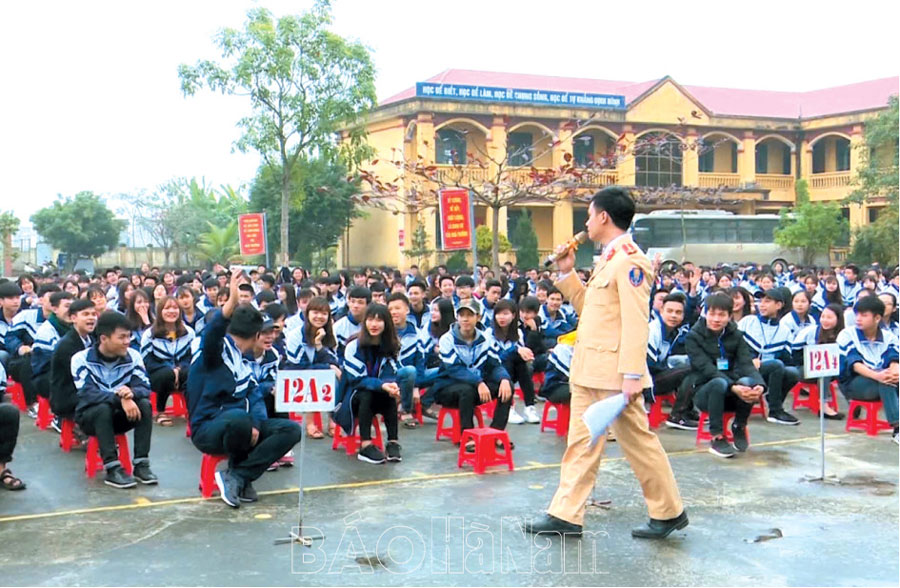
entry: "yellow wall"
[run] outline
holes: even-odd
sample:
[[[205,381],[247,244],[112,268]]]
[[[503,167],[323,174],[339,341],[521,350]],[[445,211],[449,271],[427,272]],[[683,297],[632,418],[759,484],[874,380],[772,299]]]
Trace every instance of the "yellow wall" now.
[[[626,114],[626,120],[630,122],[646,122],[678,125],[686,123],[693,125],[709,124],[709,118],[703,111],[701,106],[693,101],[686,95],[671,81],[666,81],[663,85],[636,105],[632,106]]]
[[[715,138],[716,143],[714,149],[714,173],[737,173],[737,169],[732,169],[732,152],[737,146],[729,139],[722,140],[721,136]]]

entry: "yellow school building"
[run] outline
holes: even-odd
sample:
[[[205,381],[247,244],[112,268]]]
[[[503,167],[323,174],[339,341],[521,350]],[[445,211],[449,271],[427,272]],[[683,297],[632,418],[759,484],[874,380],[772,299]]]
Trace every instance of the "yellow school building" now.
[[[897,76],[808,92],[745,90],[682,85],[670,77],[640,83],[463,70],[448,70],[383,101],[367,118],[368,143],[376,152],[368,169],[402,191],[412,189],[412,178],[399,177],[395,161],[419,162],[464,184],[491,176],[484,159],[520,166],[523,173],[559,168],[567,158],[596,169],[598,161],[609,161],[602,171],[583,175],[584,193],[615,184],[637,187],[639,212],[679,205],[657,200],[642,202],[640,194],[667,186],[685,194],[690,207],[725,209],[742,214],[776,213],[795,202],[795,182],[806,179],[812,201],[842,201],[853,189],[866,122],[887,108],[889,96],[898,94]],[[436,209],[397,211],[365,208],[366,218],[356,220],[339,245],[338,260],[342,266],[385,265],[404,268],[416,262],[404,255],[418,222],[424,224],[432,249],[441,249]],[[542,254],[567,239],[582,226],[587,214],[583,200],[560,197],[528,202],[499,209],[498,229],[505,234],[523,208],[530,210]],[[886,203],[844,204],[841,210],[853,228],[873,221]],[[492,226],[493,209],[475,206],[475,224]],[[640,145],[667,144],[666,154]]]

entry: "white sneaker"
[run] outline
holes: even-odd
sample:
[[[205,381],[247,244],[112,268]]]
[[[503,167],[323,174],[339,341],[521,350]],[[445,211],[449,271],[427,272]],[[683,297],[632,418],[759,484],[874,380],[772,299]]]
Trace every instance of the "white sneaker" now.
[[[521,416],[513,405],[510,409],[508,420],[508,424],[524,424],[525,420],[522,415]]]
[[[892,439],[896,444],[900,445],[900,433],[894,433],[892,437]]]
[[[524,416],[526,421],[530,424],[536,424],[540,423],[540,419],[537,414],[535,406],[526,406]]]

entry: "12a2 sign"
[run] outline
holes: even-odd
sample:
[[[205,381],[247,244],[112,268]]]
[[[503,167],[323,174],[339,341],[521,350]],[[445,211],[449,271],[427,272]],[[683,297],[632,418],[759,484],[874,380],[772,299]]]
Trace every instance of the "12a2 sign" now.
[[[839,375],[840,355],[840,350],[838,344],[825,344],[821,345],[809,345],[804,348],[804,377],[808,379],[835,376]]]
[[[323,370],[283,370],[278,372],[275,390],[275,400],[276,410],[280,412],[327,412],[333,410],[335,404],[336,382],[335,373],[329,369]]]

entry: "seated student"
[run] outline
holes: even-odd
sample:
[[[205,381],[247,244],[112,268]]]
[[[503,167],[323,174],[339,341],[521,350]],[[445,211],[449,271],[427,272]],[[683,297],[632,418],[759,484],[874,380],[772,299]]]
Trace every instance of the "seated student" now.
[[[544,382],[541,391],[542,396],[549,402],[566,405],[570,404],[571,394],[569,383],[569,377],[571,362],[574,352],[575,331],[561,337],[550,353]]]
[[[487,329],[492,323],[494,310],[495,306],[502,296],[502,283],[495,279],[489,279],[485,281],[485,290],[483,299],[481,300],[482,310],[482,315],[480,319],[480,327]]]
[[[399,344],[388,309],[381,304],[373,303],[366,308],[358,335],[349,341],[344,352],[345,380],[339,390],[334,416],[336,422],[349,435],[353,433],[354,421],[358,419],[358,431],[362,442],[357,456],[360,461],[376,464],[401,461],[401,447],[398,440],[398,423],[397,406],[401,393],[396,379]],[[381,414],[387,431],[387,441],[384,453],[373,444],[371,438],[372,421],[375,414]]]
[[[273,302],[277,297],[274,290],[275,282],[274,276],[270,274],[262,274],[259,278],[258,284],[260,289],[256,294],[255,299],[258,305],[262,304],[264,297],[267,302]],[[260,296],[264,292],[269,292],[271,295]]]
[[[337,320],[346,313],[346,299],[340,289],[341,285],[341,279],[339,275],[325,277],[325,290],[327,294],[327,298],[333,319]]]
[[[266,314],[273,323],[273,334],[274,336],[272,344],[273,349],[280,359],[281,365],[283,365],[286,357],[285,340],[285,331],[284,329],[287,312],[284,306],[278,303],[274,303],[266,306]]]
[[[787,329],[778,322],[778,316],[784,304],[784,300],[780,291],[774,288],[765,291],[759,302],[759,314],[746,316],[738,323],[738,328],[742,333],[753,354],[753,364],[765,380],[767,389],[768,422],[783,425],[799,425],[799,420],[783,408],[784,401],[787,394],[800,378],[799,370],[791,365],[793,361],[790,350],[792,339]]]
[[[263,321],[252,350],[245,354],[264,401],[268,418],[289,418],[288,414],[276,412],[274,395],[278,369],[282,359],[274,346],[277,331],[275,323],[269,315],[263,314]],[[294,463],[293,449],[274,462],[268,469],[272,471],[282,466],[292,467]]]
[[[787,328],[792,340],[800,330],[816,324],[816,318],[810,313],[812,297],[805,289],[794,292],[791,298],[791,311],[785,314],[780,320],[780,324]]]
[[[338,356],[343,358],[343,353],[348,341],[351,337],[359,332],[361,323],[368,305],[372,300],[372,296],[370,290],[365,287],[355,286],[348,291],[347,302],[348,313],[334,324],[334,332],[337,343]]]
[[[499,430],[505,430],[509,414],[512,392],[510,377],[500,362],[496,345],[491,336],[476,328],[481,305],[474,299],[462,301],[456,311],[457,323],[441,337],[439,342],[441,365],[437,380],[433,387],[434,400],[442,405],[459,409],[461,431],[474,428],[474,412],[478,405],[498,399],[490,427]],[[467,450],[474,451],[474,443]]]
[[[546,344],[541,323],[538,316],[540,309],[540,304],[535,296],[525,296],[519,305],[519,312],[520,326],[522,330],[524,343],[534,354],[532,368],[534,372],[543,372],[545,369],[549,350]],[[529,400],[526,396],[526,405],[530,406]]]
[[[742,334],[731,319],[733,303],[729,295],[716,292],[705,299],[706,317],[698,320],[687,336],[685,346],[691,363],[690,383],[694,388],[693,400],[696,407],[709,415],[709,429],[712,439],[709,451],[716,456],[728,458],[733,456],[736,450],[743,453],[749,447],[746,425],[754,403],[758,401],[764,390],[764,383],[762,377],[753,364],[751,351]],[[734,438],[734,446],[725,439],[723,416],[724,411],[735,413],[732,431]]]
[[[443,298],[436,298],[430,304],[430,323],[429,328],[421,333],[421,342],[426,369],[426,381],[423,385],[428,386],[421,399],[423,410],[423,416],[437,421],[439,413],[433,407],[434,401],[433,384],[439,374],[441,363],[439,348],[440,338],[450,330],[455,321],[455,311],[451,301]]]
[[[881,327],[892,333],[895,337],[900,338],[900,326],[897,319],[898,314],[897,303],[897,298],[892,292],[884,291],[877,296],[885,306],[885,310]]]
[[[437,279],[437,284],[439,292],[439,297],[449,300],[453,303],[455,308],[458,303],[459,299],[455,291],[455,282],[452,276],[446,274],[442,275],[439,275]]]
[[[900,443],[898,424],[898,363],[900,359],[898,352],[898,340],[891,332],[881,327],[881,322],[885,311],[883,302],[874,296],[868,296],[858,300],[855,306],[856,324],[847,326],[838,336],[837,342],[841,350],[841,367],[839,379],[842,391],[848,399],[866,401],[881,400],[886,420],[893,428],[893,441]]]
[[[49,377],[50,405],[55,417],[51,425],[54,430],[61,433],[62,419],[74,419],[78,397],[70,367],[72,358],[75,354],[91,347],[94,342],[93,335],[98,315],[95,305],[83,298],[72,302],[68,309],[70,322],[72,327],[59,341],[51,357]]]
[[[394,292],[388,298],[388,309],[399,343],[398,361],[399,367],[395,377],[401,392],[401,411],[399,416],[400,420],[406,428],[416,428],[418,423],[412,415],[414,405],[420,402],[419,391],[415,388],[422,383],[425,376],[425,361],[424,350],[421,334],[414,322],[408,319],[409,309],[409,301],[402,292]]]
[[[814,345],[836,343],[838,334],[844,329],[843,314],[841,304],[829,304],[820,312],[819,324],[814,323],[807,326],[798,331],[792,340],[792,354],[795,365],[803,365],[803,348],[808,345]],[[824,415],[826,419],[840,420],[844,418],[843,414],[834,410],[827,402],[824,406]],[[826,391],[830,385],[831,378],[827,377],[825,383]],[[815,380],[803,380],[809,383],[816,383]]]
[[[127,318],[132,326],[132,334],[131,347],[137,351],[140,351],[140,345],[144,332],[151,327],[154,317],[154,312],[150,296],[144,289],[137,289],[134,293],[124,316]]]
[[[545,347],[550,350],[556,343],[559,337],[573,331],[577,328],[577,316],[563,309],[563,294],[555,287],[550,284],[547,290],[547,302],[540,307],[539,316],[543,333]]]
[[[11,357],[4,344],[7,333],[11,327],[16,315],[19,311],[21,304],[21,290],[14,282],[6,281],[0,283],[0,362],[5,368],[8,364]]]
[[[427,285],[419,279],[413,281],[407,286],[406,290],[410,308],[408,318],[413,321],[420,333],[427,331],[430,326],[430,316],[431,310],[425,298],[427,290]]]
[[[17,478],[7,466],[13,459],[13,453],[16,446],[19,427],[19,409],[14,405],[5,401],[5,395],[7,383],[7,375],[2,363],[0,363],[0,486],[7,490],[13,491],[24,490],[27,486],[21,479]]]
[[[685,430],[696,430],[697,424],[691,400],[692,387],[679,387],[691,369],[686,356],[685,342],[690,326],[683,324],[687,296],[680,292],[672,292],[664,298],[659,320],[650,321],[647,356],[648,369],[653,381],[652,395],[648,398],[645,390],[645,401],[653,402],[656,395],[666,395],[677,391],[675,403],[666,422],[667,427]]]
[[[195,336],[194,331],[184,323],[176,298],[166,295],[158,302],[153,325],[143,333],[140,349],[151,384],[152,391],[156,392],[156,423],[162,426],[172,426],[173,422],[170,416],[166,414],[166,405],[170,396],[173,392],[185,390],[191,361],[191,343]]]
[[[175,296],[177,303],[182,315],[182,319],[185,325],[191,328],[194,332],[195,336],[199,336],[202,332],[204,324],[204,317],[203,313],[195,303],[195,299],[193,291],[188,286],[179,286],[176,291]]]
[[[76,421],[84,433],[97,438],[101,457],[106,471],[105,483],[116,488],[129,488],[136,486],[136,480],[144,484],[157,484],[158,478],[150,469],[149,458],[152,430],[152,409],[149,401],[150,385],[140,354],[130,348],[131,325],[125,317],[114,311],[107,311],[98,318],[95,330],[96,342],[89,348],[76,353],[72,358],[70,370],[77,390]],[[120,464],[115,436],[134,429],[133,472],[130,476]]]
[[[255,292],[252,285],[248,283],[241,283],[237,296],[238,304],[251,304],[256,309],[258,309],[258,305],[255,299]]]
[[[518,383],[526,400],[524,414],[519,414],[514,408],[509,412],[508,423],[513,424],[521,424],[527,422],[531,424],[540,423],[540,418],[537,414],[534,404],[535,395],[531,363],[534,359],[534,354],[524,343],[524,336],[522,331],[519,327],[518,310],[516,304],[509,300],[500,300],[495,307],[494,319],[487,332],[491,334],[497,347],[497,352],[501,363],[510,377],[511,384]],[[528,398],[532,399],[532,404],[527,403]]]
[[[198,301],[197,306],[203,315],[204,315],[211,310],[218,308],[217,298],[219,290],[218,280],[213,277],[208,277],[203,283],[203,288],[205,295]]]
[[[108,304],[105,292],[100,288],[96,286],[91,286],[86,291],[84,297],[94,304],[98,315],[103,313],[108,308],[112,309],[116,307],[116,305],[108,305]],[[79,296],[73,293],[73,297],[77,298]]]
[[[836,276],[840,286],[840,290],[844,307],[852,307],[857,299],[857,293],[863,288],[862,284],[859,280],[859,268],[854,264],[847,264],[841,273]]]
[[[296,312],[288,316],[285,321],[285,331],[289,332],[299,328],[302,328],[306,319],[306,310],[310,300],[316,296],[315,292],[311,288],[303,287],[296,291]],[[289,301],[289,295],[284,300]]]
[[[37,419],[37,391],[32,375],[32,368],[31,355],[33,351],[34,338],[39,327],[50,315],[52,311],[50,300],[51,295],[61,291],[58,285],[52,284],[43,284],[38,289],[34,307],[23,310],[16,314],[7,332],[5,340],[6,349],[10,356],[8,363],[8,373],[14,380],[22,385],[26,402],[28,406],[26,415],[33,419]]]
[[[33,349],[31,356],[31,369],[33,381],[38,396],[50,400],[50,367],[52,355],[60,339],[72,329],[69,320],[69,307],[74,299],[73,294],[63,291],[53,293],[50,297],[51,313],[47,318],[38,328],[35,334]]]
[[[242,272],[235,272],[231,278],[229,298],[222,309],[214,313],[204,329],[198,354],[191,364],[187,387],[187,395],[193,444],[203,453],[229,456],[228,470],[216,472],[216,480],[223,502],[234,508],[239,508],[241,502],[255,502],[259,497],[252,485],[274,462],[286,454],[299,442],[301,435],[300,425],[288,419],[267,418],[265,403],[255,380],[249,361],[244,355],[254,347],[263,319],[259,311],[248,304],[237,305],[239,286],[247,279]]]
[[[844,324],[850,326],[854,325],[856,323],[854,306],[852,305],[844,310]],[[862,288],[857,291],[854,303],[859,301],[861,298],[869,296],[875,296],[875,291],[867,288]]]
[[[307,370],[318,369],[332,369],[339,383],[341,378],[340,362],[337,353],[337,345],[333,330],[333,319],[328,301],[321,297],[314,297],[307,306],[308,319],[301,329],[296,329],[287,335],[285,343],[286,362],[285,369]],[[313,413],[308,413],[303,417],[306,419],[307,435],[314,439],[324,438],[324,434],[313,421]],[[334,424],[329,425],[329,435],[333,435]]]

